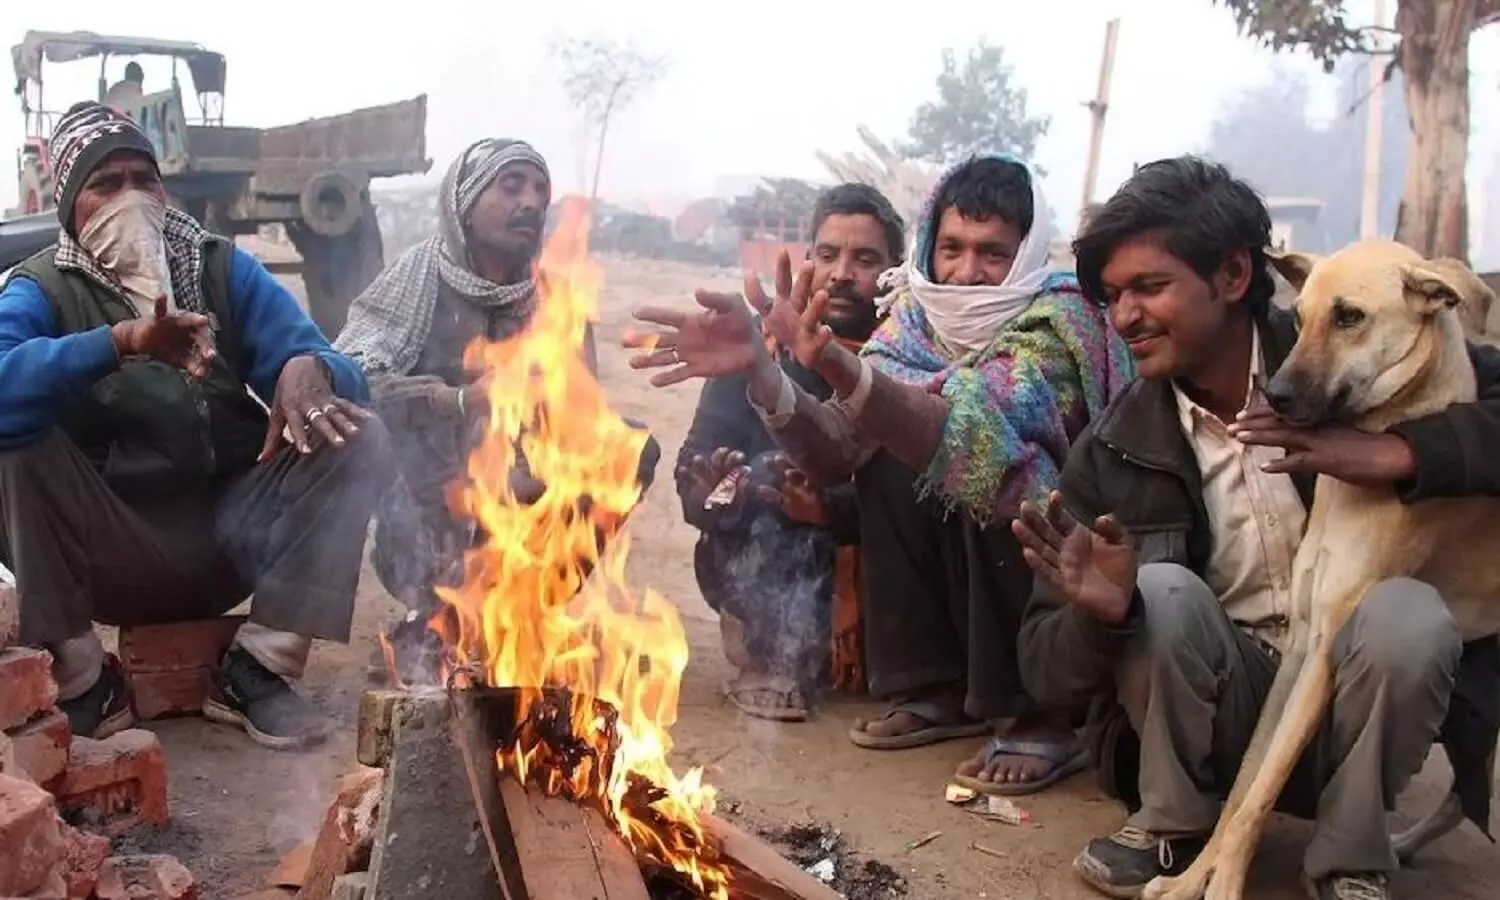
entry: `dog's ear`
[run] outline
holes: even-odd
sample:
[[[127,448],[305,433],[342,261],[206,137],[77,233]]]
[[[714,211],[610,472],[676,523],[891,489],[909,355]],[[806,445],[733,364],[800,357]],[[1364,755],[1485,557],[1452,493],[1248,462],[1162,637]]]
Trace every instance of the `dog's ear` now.
[[[1274,270],[1290,283],[1293,288],[1300,292],[1312,268],[1320,261],[1321,257],[1305,253],[1267,249],[1266,256]]]
[[[1460,308],[1464,303],[1464,280],[1461,275],[1462,264],[1452,260],[1424,261],[1404,264],[1401,268],[1403,285],[1409,297],[1423,316],[1430,316],[1445,308]]]
[[[1485,334],[1490,312],[1496,298],[1491,288],[1466,264],[1459,260],[1445,257],[1423,263],[1428,267],[1444,275],[1448,283],[1459,295],[1460,303],[1458,308],[1465,327],[1475,337]]]

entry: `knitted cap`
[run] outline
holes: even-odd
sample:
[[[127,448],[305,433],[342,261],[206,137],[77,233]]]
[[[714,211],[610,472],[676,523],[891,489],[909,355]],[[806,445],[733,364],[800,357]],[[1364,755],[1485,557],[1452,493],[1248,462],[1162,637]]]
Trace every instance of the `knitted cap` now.
[[[73,225],[73,207],[78,194],[88,177],[107,155],[120,150],[140,152],[156,164],[155,151],[148,137],[132,119],[113,109],[91,100],[74,105],[59,121],[50,140],[49,149],[55,168],[54,198],[60,222],[65,230],[76,239],[76,231]]]

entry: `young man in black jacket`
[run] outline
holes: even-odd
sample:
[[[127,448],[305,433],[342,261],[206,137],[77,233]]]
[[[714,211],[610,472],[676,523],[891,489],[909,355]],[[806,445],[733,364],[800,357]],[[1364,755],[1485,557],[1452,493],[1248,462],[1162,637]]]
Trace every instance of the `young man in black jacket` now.
[[[1500,352],[1473,348],[1479,400],[1372,435],[1342,427],[1292,428],[1250,410],[1257,386],[1278,368],[1297,338],[1294,317],[1272,306],[1273,284],[1264,249],[1270,242],[1270,216],[1256,192],[1218,165],[1184,156],[1143,166],[1101,209],[1075,243],[1080,281],[1090,297],[1104,304],[1137,359],[1140,377],[1074,444],[1048,515],[1029,507],[1016,527],[1039,579],[1018,640],[1022,673],[1031,694],[1044,703],[1096,698],[1097,754],[1106,787],[1133,810],[1125,828],[1090,843],[1074,862],[1083,880],[1112,897],[1136,896],[1150,879],[1183,871],[1203,848],[1242,759],[1286,642],[1292,570],[1317,475],[1393,487],[1404,501],[1500,492]],[[1384,815],[1441,735],[1471,813],[1488,804],[1487,754],[1493,749],[1498,680],[1494,639],[1464,647],[1442,600],[1431,587],[1408,578],[1378,584],[1333,641],[1336,691],[1328,716],[1282,796],[1285,811],[1316,820],[1303,867],[1318,900],[1379,900],[1390,896],[1386,875],[1397,868]]]
[[[685,520],[703,532],[695,548],[695,573],[706,602],[720,613],[727,654],[741,672],[725,689],[731,701],[747,714],[779,721],[802,721],[809,713],[809,695],[826,667],[838,547],[858,543],[858,522],[852,484],[819,486],[789,467],[748,398],[745,376],[708,379],[678,460],[677,483]],[[817,287],[828,289],[832,300],[826,322],[838,338],[858,347],[873,332],[877,319],[875,303],[878,275],[901,261],[904,224],[887,199],[870,186],[844,183],[822,194],[813,212],[810,257],[815,266]],[[832,391],[818,376],[782,353],[779,363],[799,385],[821,399]]]

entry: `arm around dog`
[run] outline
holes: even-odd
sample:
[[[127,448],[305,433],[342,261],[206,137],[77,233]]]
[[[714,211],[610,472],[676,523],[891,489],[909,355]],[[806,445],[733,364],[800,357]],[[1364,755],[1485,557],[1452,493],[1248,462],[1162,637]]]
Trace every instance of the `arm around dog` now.
[[[1118,656],[1126,641],[1141,628],[1143,609],[1137,592],[1125,620],[1117,626],[1104,623],[1073,604],[1042,578],[1034,578],[1033,595],[1025,610],[1018,638],[1019,669],[1026,692],[1039,704],[1052,705],[1071,703],[1095,694],[1110,681]],[[1068,454],[1059,485],[1065,508],[1078,522],[1089,522],[1111,511],[1106,509],[1099,478],[1100,455],[1111,452],[1095,439],[1092,424],[1083,432]]]
[[[1471,345],[1469,349],[1477,380],[1478,396],[1474,403],[1458,404],[1440,413],[1392,426],[1390,431],[1407,440],[1417,464],[1414,477],[1398,485],[1401,500],[1408,503],[1434,498],[1472,496],[1500,496],[1500,348]]]

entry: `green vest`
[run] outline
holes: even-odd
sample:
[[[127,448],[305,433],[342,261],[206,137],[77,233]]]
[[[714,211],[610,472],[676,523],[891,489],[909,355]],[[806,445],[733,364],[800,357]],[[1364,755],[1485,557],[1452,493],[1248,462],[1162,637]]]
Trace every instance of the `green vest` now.
[[[203,297],[213,325],[217,355],[206,378],[196,381],[183,371],[152,358],[134,357],[124,360],[119,368],[63,401],[58,423],[104,476],[109,485],[123,495],[190,489],[215,477],[251,468],[263,443],[268,421],[265,411],[250,397],[240,374],[239,339],[228,297],[233,244],[215,237],[203,246]],[[9,276],[33,279],[51,303],[62,335],[82,332],[139,317],[132,302],[79,272],[56,267],[54,246],[18,265]]]

